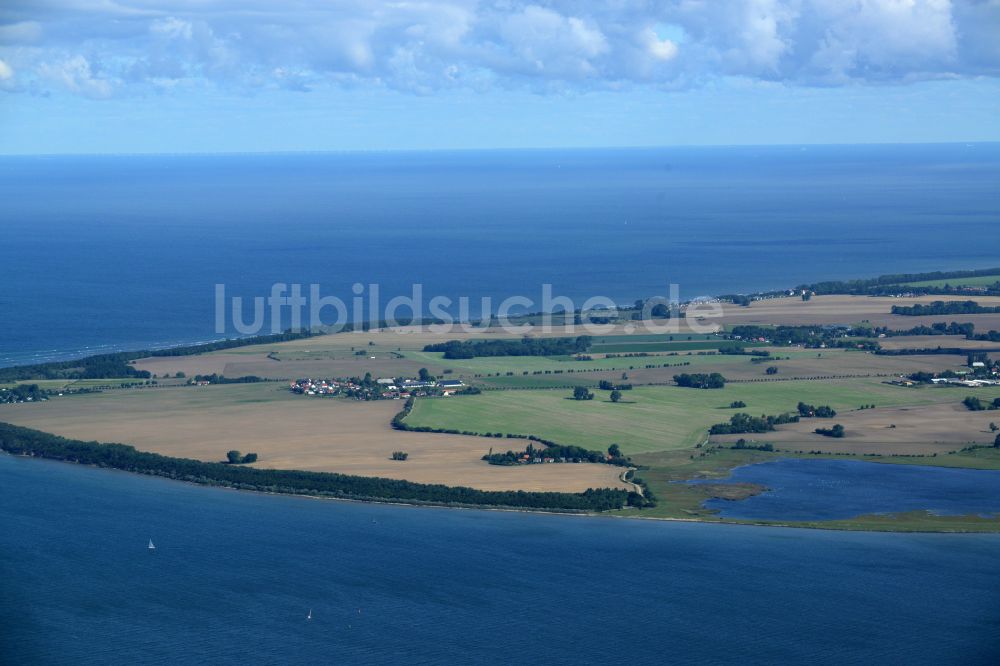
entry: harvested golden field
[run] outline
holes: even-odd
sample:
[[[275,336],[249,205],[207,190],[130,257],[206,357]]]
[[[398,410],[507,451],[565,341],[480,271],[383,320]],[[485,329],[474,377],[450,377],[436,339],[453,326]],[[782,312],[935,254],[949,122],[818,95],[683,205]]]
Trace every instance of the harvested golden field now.
[[[274,384],[256,384],[133,390],[59,398],[43,403],[0,406],[0,420],[78,439],[132,444],[141,450],[208,461],[223,460],[228,449],[259,453],[258,467],[336,472],[494,490],[509,489],[579,492],[591,487],[623,487],[618,477],[621,468],[597,464],[557,464],[505,467],[488,465],[480,459],[495,441],[487,438],[395,431],[389,426],[393,415],[403,406],[399,401],[366,402],[293,396]],[[398,449],[410,454],[407,461],[392,461],[389,456]]]
[[[270,359],[267,354],[258,352],[241,354],[231,353],[193,356],[155,357],[137,360],[134,365],[138,370],[146,370],[159,377],[183,372],[189,378],[199,374],[221,374],[227,377],[257,376],[267,379],[293,379],[303,377],[339,377],[362,376],[368,371],[377,376],[414,376],[424,364],[383,354],[374,357],[326,352],[311,354],[279,354]],[[430,370],[440,371],[436,366]]]
[[[299,377],[334,377],[363,376],[367,371],[376,376],[415,376],[422,366],[437,374],[457,364],[437,357],[427,357],[418,354],[425,346],[451,340],[492,339],[520,339],[525,333],[497,328],[474,329],[469,332],[457,326],[452,331],[445,333],[417,327],[404,327],[322,335],[292,341],[243,347],[194,356],[152,357],[136,360],[133,366],[161,377],[182,372],[187,376],[216,373],[231,377],[252,375],[272,379],[291,379]],[[588,334],[582,326],[558,327],[546,332],[537,326],[532,333],[532,337],[566,337]],[[602,327],[610,335],[625,335],[624,325]],[[692,333],[681,321],[680,328],[683,334]]]
[[[773,443],[777,449],[796,451],[818,451],[834,453],[901,455],[916,455],[941,454],[959,449],[973,443],[983,445],[992,444],[996,436],[989,428],[991,421],[1000,424],[1000,412],[992,411],[969,412],[960,402],[965,393],[950,389],[940,389],[954,396],[954,402],[921,406],[881,408],[843,412],[832,419],[803,419],[799,422],[780,426],[776,432],[748,435],[713,436],[711,441],[731,443],[741,438]],[[836,423],[844,425],[846,436],[838,439],[815,434],[814,430],[819,427],[829,428]],[[1000,394],[995,391],[989,394],[990,399]],[[976,393],[985,399],[987,393]]]
[[[131,364],[139,370],[148,371],[157,377],[162,377],[167,374],[173,376],[179,372],[183,373],[188,377],[192,377],[198,374],[225,374],[231,376],[241,375],[230,375],[226,371],[227,366],[246,362],[254,358],[258,362],[267,360],[265,354],[257,354],[250,356],[233,353],[226,353],[220,352],[200,355],[151,357],[138,360]]]

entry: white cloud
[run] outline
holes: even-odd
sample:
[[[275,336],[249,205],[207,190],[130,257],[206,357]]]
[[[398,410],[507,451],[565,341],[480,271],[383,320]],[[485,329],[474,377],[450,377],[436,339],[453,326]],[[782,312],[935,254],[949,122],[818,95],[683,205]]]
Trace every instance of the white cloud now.
[[[12,68],[8,64],[2,60],[0,60],[0,81],[7,81],[13,78],[14,72]]]
[[[40,64],[37,71],[41,78],[59,84],[71,92],[95,99],[103,99],[111,97],[114,91],[114,85],[109,79],[101,77],[94,72],[90,62],[83,56],[78,55],[57,62]]]
[[[1000,0],[954,3],[948,0],[713,0],[618,0],[613,3],[583,3],[573,0],[290,0],[281,3],[265,0],[7,0],[0,5],[0,57],[22,77],[38,83],[23,89],[58,88],[97,98],[167,88],[186,82],[242,88],[271,87],[303,91],[321,85],[370,85],[428,94],[445,87],[523,86],[534,90],[616,88],[632,85],[683,87],[731,76],[796,85],[899,83],[937,77],[1000,75]]]
[[[669,39],[661,39],[652,28],[646,28],[641,33],[641,39],[645,46],[646,50],[653,59],[660,61],[668,61],[673,59],[678,54],[678,47],[676,43]]]
[[[563,15],[550,9],[531,5],[501,18],[498,31],[502,41],[501,50],[508,51],[517,70],[546,78],[561,78],[572,79],[593,76],[598,72],[593,60],[608,52],[609,46],[603,33],[594,25],[576,17]]]

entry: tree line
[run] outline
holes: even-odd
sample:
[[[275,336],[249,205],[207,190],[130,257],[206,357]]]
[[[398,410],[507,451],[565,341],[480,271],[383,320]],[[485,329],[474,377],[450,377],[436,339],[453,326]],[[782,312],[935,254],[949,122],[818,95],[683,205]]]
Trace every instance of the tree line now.
[[[928,273],[894,274],[883,275],[875,278],[841,281],[826,281],[798,286],[797,290],[805,290],[820,294],[887,295],[892,295],[905,291],[911,293],[950,293],[958,290],[954,288],[925,286],[921,287],[905,284],[912,282],[930,281],[998,275],[1000,268],[929,272]]]
[[[574,338],[570,337],[558,338],[525,338],[518,340],[490,339],[484,340],[468,340],[464,341],[452,340],[447,342],[427,345],[422,350],[426,352],[443,352],[446,359],[466,359],[478,357],[511,356],[549,356],[570,355],[587,351],[591,345],[591,336],[579,336]]]
[[[190,381],[197,382],[206,382],[212,384],[231,384],[256,383],[269,381],[258,376],[250,375],[232,378],[226,377],[223,375],[214,373],[207,375],[198,374]]]
[[[498,465],[512,465],[519,464],[526,458],[531,462],[538,460],[564,460],[571,463],[605,463],[621,466],[629,466],[629,460],[621,452],[620,448],[615,444],[610,445],[608,456],[599,451],[590,450],[574,445],[563,445],[552,443],[541,448],[536,448],[533,443],[529,442],[524,450],[516,452],[511,450],[495,453],[491,450],[481,459],[491,464]]]
[[[891,310],[892,314],[907,316],[929,316],[963,314],[989,314],[1000,313],[1000,306],[982,306],[972,300],[964,301],[935,301],[929,304],[915,304],[911,306],[892,306]]]

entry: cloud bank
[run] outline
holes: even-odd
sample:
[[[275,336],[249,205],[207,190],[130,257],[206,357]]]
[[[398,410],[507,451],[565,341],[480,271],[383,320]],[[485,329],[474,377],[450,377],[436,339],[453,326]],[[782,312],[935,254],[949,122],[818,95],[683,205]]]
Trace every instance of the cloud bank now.
[[[0,92],[45,94],[64,92],[97,99],[189,88],[218,87],[244,92],[265,89],[310,90],[321,86],[376,87],[427,95],[446,88],[484,89],[514,87],[542,92],[604,90],[643,86],[679,89],[708,85],[722,78],[800,86],[900,84],[933,78],[1000,77],[1000,0],[620,0],[608,3],[427,0],[6,0],[0,7]]]

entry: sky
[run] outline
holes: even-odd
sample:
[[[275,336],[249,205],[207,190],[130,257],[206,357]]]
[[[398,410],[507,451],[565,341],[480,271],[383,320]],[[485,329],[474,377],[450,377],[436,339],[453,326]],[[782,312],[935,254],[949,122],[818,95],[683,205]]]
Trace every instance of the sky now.
[[[1000,141],[1000,0],[636,0],[524,2],[509,0],[4,0],[0,1],[0,154],[312,151],[629,146]]]

